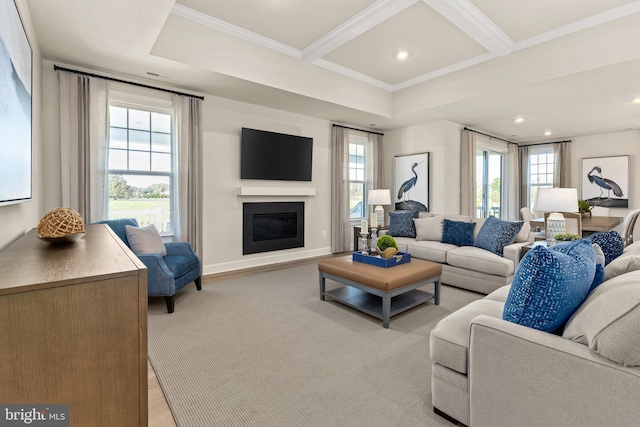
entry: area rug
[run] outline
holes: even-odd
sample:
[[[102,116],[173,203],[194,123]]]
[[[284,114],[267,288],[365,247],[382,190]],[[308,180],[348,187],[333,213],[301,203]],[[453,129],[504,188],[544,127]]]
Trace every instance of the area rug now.
[[[391,318],[389,330],[382,327],[381,321],[338,303],[319,300],[317,264],[310,264],[204,284],[200,293],[191,286],[177,294],[174,314],[167,314],[163,299],[152,299],[149,308],[148,341],[149,357],[178,426],[265,426],[282,427],[391,426],[395,427],[452,426],[448,421],[434,414],[431,404],[431,361],[429,355],[429,333],[439,319],[478,298],[478,294],[443,286],[440,305],[428,303]],[[327,281],[327,288],[339,286],[336,282]]]

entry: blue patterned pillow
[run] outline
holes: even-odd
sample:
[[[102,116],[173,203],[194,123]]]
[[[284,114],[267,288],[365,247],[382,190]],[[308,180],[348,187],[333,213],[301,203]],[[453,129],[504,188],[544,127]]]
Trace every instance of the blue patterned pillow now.
[[[475,222],[469,222],[455,221],[444,219],[443,232],[441,242],[452,244],[459,246],[472,246],[474,241],[473,234],[475,226]]]
[[[388,234],[394,237],[409,237],[416,238],[416,231],[413,219],[418,217],[419,211],[403,211],[401,212],[389,212],[390,218],[390,224]]]
[[[617,232],[612,230],[608,232],[600,232],[589,235],[587,238],[592,243],[598,244],[602,250],[605,256],[605,266],[609,264],[614,259],[621,255],[624,249],[624,244],[621,237]]]
[[[521,325],[548,332],[554,332],[564,324],[582,303],[587,295],[595,275],[595,255],[590,243],[586,238],[547,248],[543,246],[536,246],[525,254],[517,267],[503,311],[503,319]]]
[[[520,222],[505,221],[491,216],[486,219],[475,240],[474,246],[490,251],[498,255],[502,256],[504,247],[512,243],[522,227],[524,223]]]

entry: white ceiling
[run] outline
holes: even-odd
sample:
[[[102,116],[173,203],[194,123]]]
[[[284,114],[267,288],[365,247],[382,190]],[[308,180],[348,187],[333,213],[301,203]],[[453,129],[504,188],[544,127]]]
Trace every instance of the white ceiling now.
[[[630,102],[640,96],[640,1],[622,0],[272,0],[59,0],[53,1],[27,0],[44,59],[109,73],[153,80],[152,84],[169,85],[364,127],[387,130],[422,122],[445,119],[516,142],[543,141],[640,127],[640,105]],[[394,54],[405,49],[410,57],[400,62]],[[523,123],[515,124],[516,117],[525,118]],[[152,78],[146,72],[160,74]]]

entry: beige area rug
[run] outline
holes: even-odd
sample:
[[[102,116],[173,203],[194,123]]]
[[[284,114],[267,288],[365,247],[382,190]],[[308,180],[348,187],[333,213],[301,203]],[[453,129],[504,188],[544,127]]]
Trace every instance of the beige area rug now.
[[[177,295],[174,314],[167,314],[163,299],[151,299],[149,309],[149,358],[179,426],[262,426],[287,427],[387,426],[391,427],[452,426],[449,422],[433,413],[430,388],[431,362],[429,355],[429,333],[438,320],[481,296],[443,285],[440,306],[428,303],[391,318],[390,329],[384,329],[380,321],[336,302],[319,300],[317,264],[310,264],[223,281],[205,283],[199,293],[192,284]],[[327,289],[338,286],[335,282],[327,281]]]

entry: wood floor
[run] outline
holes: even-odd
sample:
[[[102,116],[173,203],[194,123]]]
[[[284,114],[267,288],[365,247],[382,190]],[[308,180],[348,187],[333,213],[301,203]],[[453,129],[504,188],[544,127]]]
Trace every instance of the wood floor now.
[[[149,404],[148,409],[149,416],[148,425],[151,427],[177,427],[177,426],[163,392],[159,384],[154,371],[150,363],[148,363],[148,400]],[[316,262],[322,259],[338,256],[343,256],[346,254],[339,254],[337,255],[330,255],[304,260],[295,261],[260,267],[212,275],[205,276],[202,280],[204,284],[220,280],[236,278],[279,269]]]

